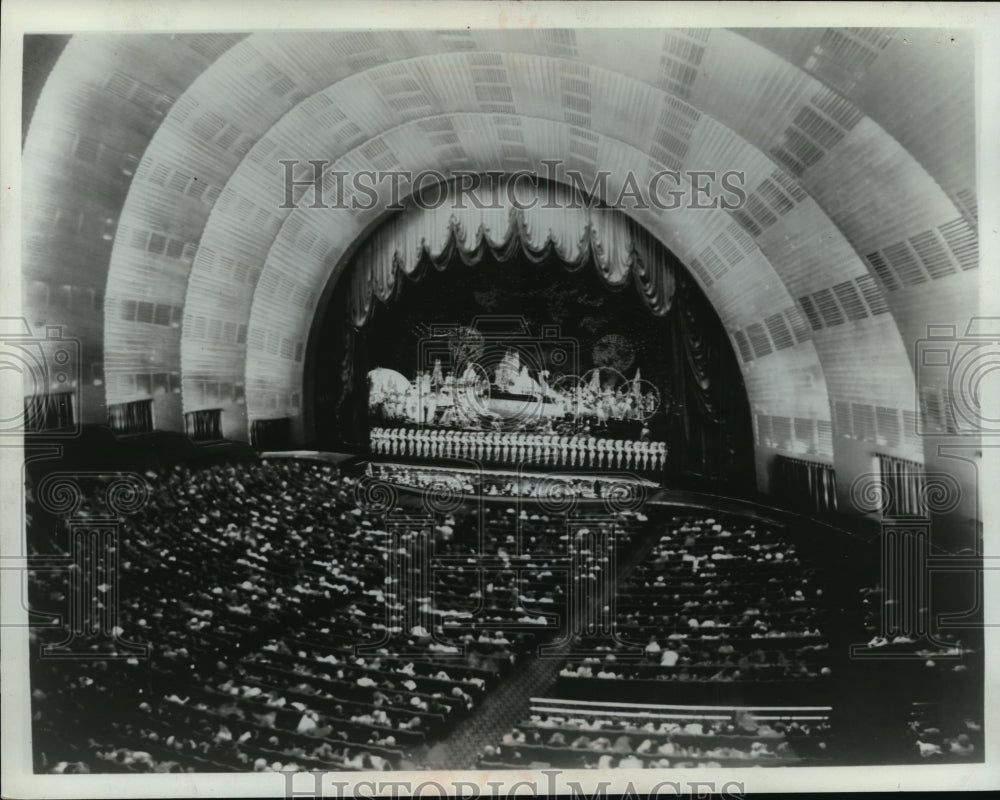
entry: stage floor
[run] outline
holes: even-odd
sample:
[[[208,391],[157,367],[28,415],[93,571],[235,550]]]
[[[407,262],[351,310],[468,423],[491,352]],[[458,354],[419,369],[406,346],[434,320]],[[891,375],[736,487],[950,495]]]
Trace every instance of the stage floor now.
[[[323,451],[305,450],[293,450],[289,451],[269,451],[260,453],[260,458],[268,460],[283,459],[290,459],[309,460],[337,465],[358,461],[361,457],[356,454]]]
[[[733,495],[717,492],[671,486],[668,481],[657,481],[623,470],[593,468],[559,469],[537,465],[487,467],[475,468],[467,462],[459,464],[373,458],[366,454],[305,450],[262,452],[261,459],[303,459],[349,468],[352,474],[364,475],[369,467],[381,465],[434,472],[440,471],[456,473],[467,472],[471,469],[501,479],[554,477],[568,479],[614,479],[626,475],[641,487],[644,503],[661,507],[693,508],[741,515],[771,523],[788,524],[797,523],[815,531],[868,540],[879,531],[877,526],[845,526],[838,520],[821,520],[776,506],[759,497]],[[484,500],[517,500],[517,495],[483,496]],[[400,483],[399,488],[420,492],[420,488]],[[481,495],[469,493],[468,498],[474,500]],[[525,496],[528,501],[536,498]],[[578,500],[595,499],[582,497]]]

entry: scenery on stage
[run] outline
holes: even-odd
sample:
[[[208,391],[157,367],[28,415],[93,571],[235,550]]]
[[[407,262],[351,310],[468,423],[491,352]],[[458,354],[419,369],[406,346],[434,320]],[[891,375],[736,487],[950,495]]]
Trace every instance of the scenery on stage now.
[[[447,347],[433,358],[430,368],[418,368],[412,376],[381,366],[368,372],[368,418],[373,425],[420,426],[477,431],[514,431],[569,435],[606,431],[610,425],[631,430],[637,440],[650,439],[649,422],[661,407],[661,394],[653,383],[643,379],[637,366],[630,377],[611,367],[594,366],[582,374],[549,369],[552,361],[567,360],[561,343],[544,348],[544,340],[531,342],[530,348],[514,343],[487,340],[473,327],[457,327],[442,333],[440,342]]]

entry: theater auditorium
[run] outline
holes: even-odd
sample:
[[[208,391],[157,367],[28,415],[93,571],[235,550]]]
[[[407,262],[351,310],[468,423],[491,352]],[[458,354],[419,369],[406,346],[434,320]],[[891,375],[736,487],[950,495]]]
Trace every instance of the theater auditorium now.
[[[24,514],[33,768],[39,773],[728,768],[973,763],[984,761],[980,386],[997,323],[979,315],[974,45],[965,32],[889,28],[457,29],[28,36],[24,38],[22,271],[23,318],[4,320],[4,358],[24,373]]]

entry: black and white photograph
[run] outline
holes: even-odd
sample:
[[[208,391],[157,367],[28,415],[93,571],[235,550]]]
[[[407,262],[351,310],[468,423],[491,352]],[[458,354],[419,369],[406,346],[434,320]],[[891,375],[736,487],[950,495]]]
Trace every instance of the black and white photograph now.
[[[741,797],[759,791],[997,788],[995,512],[1000,415],[1000,293],[986,266],[996,254],[998,11],[924,5],[571,3],[82,3],[4,6],[3,238],[0,393],[4,797],[508,797],[532,794]]]

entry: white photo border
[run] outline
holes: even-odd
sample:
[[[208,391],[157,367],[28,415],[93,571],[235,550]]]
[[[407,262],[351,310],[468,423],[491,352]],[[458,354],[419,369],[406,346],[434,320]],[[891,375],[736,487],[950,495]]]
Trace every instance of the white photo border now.
[[[1000,92],[1000,5],[990,4],[897,3],[754,3],[428,2],[261,2],[257,0],[218,0],[214,3],[110,0],[8,0],[3,4],[0,91],[4,99],[0,150],[2,254],[0,277],[0,316],[20,316],[20,171],[22,35],[28,33],[265,31],[352,28],[471,28],[590,27],[598,28],[883,26],[961,28],[977,40],[977,163],[981,216],[981,315],[1000,317],[1000,284],[998,280],[1000,203],[996,187],[1000,169],[1000,116],[996,99]],[[384,795],[370,782],[409,781],[411,786],[434,781],[455,793],[469,795],[469,784],[481,787],[481,797],[524,796],[553,789],[568,794],[574,780],[588,796],[605,780],[609,793],[623,792],[630,783],[641,798],[658,784],[676,782],[687,792],[698,793],[697,783],[714,778],[717,786],[740,784],[740,793],[816,791],[979,790],[1000,787],[1000,669],[989,670],[1000,662],[997,628],[986,627],[985,707],[986,763],[969,765],[754,769],[641,771],[561,771],[553,788],[552,777],[540,771],[394,772],[384,779],[368,773],[327,773],[322,797]],[[26,613],[22,607],[19,571],[1,569],[0,669],[2,673],[2,796],[6,798],[133,797],[208,797],[287,796],[289,779],[280,774],[33,775],[32,770]],[[24,550],[21,453],[18,447],[0,447],[1,554],[10,566]],[[984,442],[982,499],[987,556],[1000,550],[995,524],[1000,494],[987,489],[1000,474],[1000,448]],[[20,414],[21,393],[15,377],[0,375],[0,418]],[[1000,575],[984,570],[987,618],[1000,597]],[[303,773],[294,777],[295,792],[314,792],[313,776]],[[677,794],[671,786],[660,787],[658,796]],[[430,785],[423,793],[436,798],[440,793]],[[351,793],[360,781],[361,794]]]

